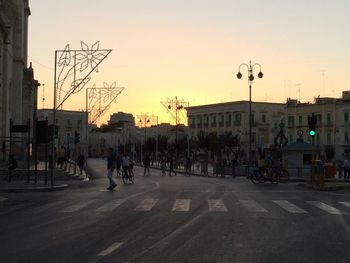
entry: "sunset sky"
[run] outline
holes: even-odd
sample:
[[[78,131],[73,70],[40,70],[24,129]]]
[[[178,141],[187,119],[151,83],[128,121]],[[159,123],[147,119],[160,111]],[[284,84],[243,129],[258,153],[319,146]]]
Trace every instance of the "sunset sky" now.
[[[264,78],[254,80],[252,92],[253,101],[285,102],[287,96],[309,102],[317,95],[325,96],[340,97],[343,90],[350,90],[350,0],[250,0],[246,1],[224,0],[82,0],[62,0],[58,1],[38,0],[30,0],[31,15],[29,19],[29,56],[28,61],[33,63],[36,79],[45,85],[45,106],[42,102],[43,92],[39,91],[39,107],[52,107],[54,75],[54,53],[69,44],[72,49],[80,49],[80,40],[90,45],[100,40],[100,49],[113,49],[112,53],[101,65],[97,74],[92,75],[92,80],[87,86],[102,86],[104,82],[111,84],[116,80],[117,86],[126,87],[111,108],[100,120],[99,124],[107,121],[113,112],[124,111],[138,116],[141,112],[157,115],[160,122],[171,122],[170,117],[160,102],[176,96],[189,102],[190,106],[239,100],[248,100],[247,69],[242,69],[243,79],[237,80],[236,75],[240,63],[261,63]],[[70,97],[63,109],[85,109],[85,90]]]

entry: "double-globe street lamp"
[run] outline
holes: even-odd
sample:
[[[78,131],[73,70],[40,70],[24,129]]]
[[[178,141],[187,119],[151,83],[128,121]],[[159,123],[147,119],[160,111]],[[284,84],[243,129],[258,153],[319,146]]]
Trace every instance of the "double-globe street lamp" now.
[[[239,66],[237,75],[236,75],[238,79],[242,79],[241,67],[244,66],[248,69],[248,74],[249,94],[249,144],[248,163],[248,176],[249,174],[249,168],[251,164],[252,150],[252,108],[251,91],[252,85],[254,78],[253,70],[255,66],[259,67],[259,70],[258,77],[261,78],[263,77],[263,74],[261,70],[261,65],[257,63],[251,64],[251,61],[249,61],[249,65],[244,63]]]

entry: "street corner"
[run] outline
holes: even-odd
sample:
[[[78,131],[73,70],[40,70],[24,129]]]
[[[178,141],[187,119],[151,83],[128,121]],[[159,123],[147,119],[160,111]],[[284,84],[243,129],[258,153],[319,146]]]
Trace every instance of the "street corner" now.
[[[38,183],[39,184],[32,183],[14,182],[12,183],[8,183],[0,185],[0,192],[5,193],[27,192],[39,192],[54,191],[66,189],[66,188],[70,186],[67,184],[63,184],[63,183],[51,185],[52,184],[48,184]]]

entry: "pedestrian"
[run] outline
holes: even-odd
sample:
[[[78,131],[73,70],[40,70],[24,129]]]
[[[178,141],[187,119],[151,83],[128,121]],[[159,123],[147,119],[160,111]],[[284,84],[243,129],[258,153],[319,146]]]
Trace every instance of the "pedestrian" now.
[[[161,159],[161,166],[162,176],[165,176],[166,174],[166,160],[164,156],[162,156]]]
[[[347,157],[345,156],[344,160],[343,161],[343,172],[344,180],[350,179],[349,170],[350,172],[350,163]]]
[[[149,154],[145,154],[144,161],[143,159],[144,171],[144,176],[146,176],[146,172],[148,172],[148,176],[150,176],[150,165],[151,159],[150,161],[150,156]]]
[[[116,158],[116,166],[117,176],[120,176],[121,174],[122,158],[122,157],[119,153]]]
[[[109,188],[108,186],[107,190],[113,190],[117,185],[113,179],[113,170],[116,168],[114,167],[115,161],[115,155],[113,153],[113,149],[110,147],[109,149],[108,147],[107,165],[107,176],[109,180]]]
[[[85,162],[85,159],[84,154],[80,153],[77,159],[78,161],[78,166],[80,170],[80,175],[82,175],[83,170]]]
[[[67,163],[68,163],[70,158],[71,152],[69,145],[64,149],[64,156],[63,160],[64,164],[64,170],[68,169],[67,168]]]
[[[167,175],[171,176],[171,173],[174,172],[175,177],[176,175],[176,171],[174,169],[174,160],[173,156],[170,156],[169,165],[169,174]]]
[[[343,167],[342,169],[343,161],[340,159],[338,159],[337,163],[338,177],[340,179],[342,178],[343,172]]]
[[[231,167],[232,177],[235,178],[236,176],[236,168],[238,161],[238,155],[236,152],[233,156],[233,157],[231,161]]]
[[[185,166],[185,175],[186,175],[190,176],[191,174],[191,169],[192,165],[191,160],[189,156],[186,157]]]
[[[58,152],[57,161],[57,166],[58,166],[62,169],[64,164],[65,152],[65,147],[62,145],[59,150]]]

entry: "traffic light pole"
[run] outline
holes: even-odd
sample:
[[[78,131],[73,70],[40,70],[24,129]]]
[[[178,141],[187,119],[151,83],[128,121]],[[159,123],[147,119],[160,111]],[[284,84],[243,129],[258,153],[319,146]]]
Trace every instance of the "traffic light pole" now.
[[[314,148],[315,142],[315,138],[316,137],[312,136],[312,154],[311,167],[310,180],[310,184],[314,183],[313,182],[313,179],[315,171],[315,157]]]

